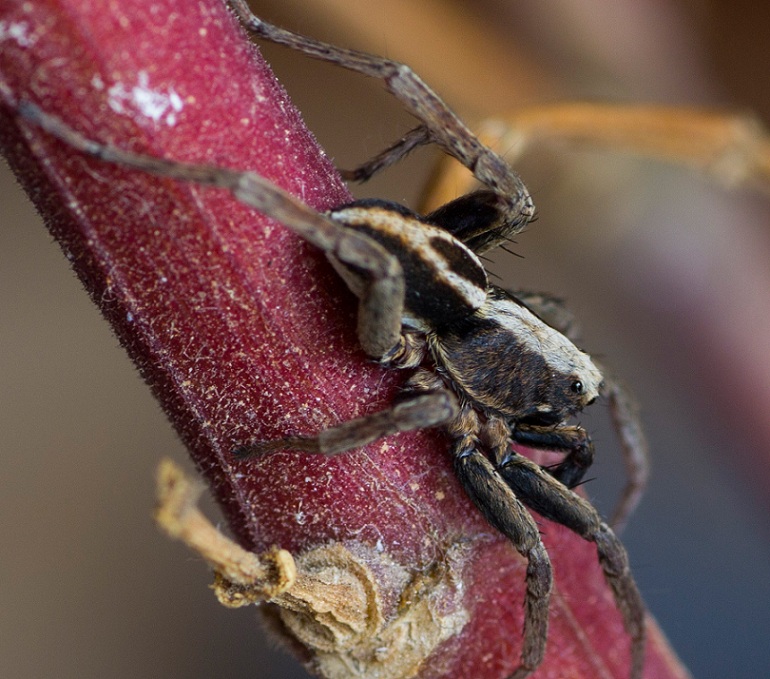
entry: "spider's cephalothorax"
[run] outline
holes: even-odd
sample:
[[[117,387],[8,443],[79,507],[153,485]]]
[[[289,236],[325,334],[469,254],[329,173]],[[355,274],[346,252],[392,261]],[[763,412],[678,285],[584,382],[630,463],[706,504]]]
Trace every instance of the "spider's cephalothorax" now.
[[[524,637],[520,666],[511,677],[524,678],[540,664],[545,653],[552,572],[537,526],[524,505],[595,543],[599,560],[631,639],[631,678],[641,679],[645,642],[644,607],[630,571],[625,549],[591,504],[571,490],[583,477],[593,458],[593,445],[583,429],[566,421],[592,402],[603,389],[607,393],[624,446],[638,454],[645,445],[625,393],[568,339],[569,321],[552,299],[538,295],[512,294],[490,285],[478,255],[502,243],[530,222],[535,211],[525,185],[503,159],[479,142],[466,126],[408,67],[390,60],[321,43],[267,24],[252,14],[243,0],[230,0],[245,25],[258,36],[381,80],[419,121],[419,125],[383,153],[347,176],[364,180],[421,144],[434,143],[468,167],[486,188],[459,198],[423,218],[400,205],[374,200],[360,201],[320,214],[256,174],[215,167],[191,165],[124,151],[86,138],[29,102],[18,102],[18,113],[81,151],[108,161],[169,177],[227,188],[240,200],[278,220],[323,251],[359,300],[358,335],[363,350],[386,366],[413,369],[406,396],[385,411],[340,424],[313,437],[296,437],[240,445],[233,453],[241,457],[288,449],[334,455],[396,432],[441,425],[448,433],[457,477],[476,506],[528,561]],[[510,442],[566,453],[561,463],[545,469],[511,450]]]

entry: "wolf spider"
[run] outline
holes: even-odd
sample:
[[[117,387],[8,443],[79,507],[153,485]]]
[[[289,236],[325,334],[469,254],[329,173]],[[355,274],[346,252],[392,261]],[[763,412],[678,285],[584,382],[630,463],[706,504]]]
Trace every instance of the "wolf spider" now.
[[[532,673],[544,659],[553,571],[538,528],[527,507],[571,529],[596,546],[599,561],[631,640],[631,678],[640,679],[644,663],[645,610],[621,542],[591,504],[572,490],[582,480],[594,457],[593,444],[584,429],[567,421],[605,392],[609,395],[625,447],[641,456],[645,444],[627,395],[568,336],[568,326],[555,320],[553,300],[530,294],[514,294],[490,283],[479,256],[522,230],[534,215],[534,205],[523,182],[503,158],[483,144],[425,83],[405,65],[380,57],[336,47],[273,26],[254,16],[242,0],[230,0],[243,23],[257,36],[380,80],[420,123],[385,151],[346,176],[361,181],[397,162],[417,146],[434,143],[469,169],[484,188],[470,192],[423,216],[386,200],[361,200],[319,214],[257,174],[215,167],[188,164],[127,152],[86,138],[29,102],[19,102],[18,113],[81,151],[104,160],[164,176],[230,189],[236,198],[286,225],[325,253],[359,301],[358,338],[365,353],[389,368],[413,370],[404,396],[386,410],[337,425],[315,436],[238,443],[232,453],[240,459],[284,449],[333,455],[359,447],[395,432],[439,426],[449,434],[456,475],[477,509],[527,560],[524,639],[519,668],[510,676],[519,679]],[[510,442],[565,453],[560,464],[544,468],[511,450]],[[627,500],[620,519],[631,509]]]

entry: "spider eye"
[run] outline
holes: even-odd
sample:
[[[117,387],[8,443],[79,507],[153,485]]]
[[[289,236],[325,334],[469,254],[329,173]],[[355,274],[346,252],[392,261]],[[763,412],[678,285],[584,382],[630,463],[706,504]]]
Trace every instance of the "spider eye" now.
[[[582,382],[578,380],[574,380],[570,386],[572,392],[579,395],[584,393],[584,386]]]

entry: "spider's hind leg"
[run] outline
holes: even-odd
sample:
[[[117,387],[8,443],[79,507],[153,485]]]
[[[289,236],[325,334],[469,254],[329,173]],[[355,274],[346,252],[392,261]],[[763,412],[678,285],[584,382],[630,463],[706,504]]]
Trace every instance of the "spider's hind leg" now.
[[[366,162],[352,170],[338,169],[342,177],[348,181],[363,182],[367,181],[376,174],[401,160],[417,147],[430,143],[430,133],[425,125],[420,125],[409,132],[396,142]]]
[[[363,281],[359,296],[358,333],[361,346],[368,355],[377,359],[385,359],[402,346],[403,340],[401,329],[405,290],[403,271],[396,257],[380,244],[365,234],[357,232],[317,212],[287,192],[256,173],[215,166],[180,162],[125,150],[87,138],[57,117],[46,113],[31,102],[20,102],[17,113],[28,122],[38,126],[80,152],[120,166],[140,170],[154,175],[227,189],[241,202],[280,222],[339,262],[357,270]]]

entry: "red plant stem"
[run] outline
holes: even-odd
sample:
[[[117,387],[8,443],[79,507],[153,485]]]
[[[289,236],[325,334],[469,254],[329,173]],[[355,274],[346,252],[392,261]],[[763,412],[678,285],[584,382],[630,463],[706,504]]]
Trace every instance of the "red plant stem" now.
[[[443,560],[449,550],[462,545],[462,558],[452,563],[463,586],[463,605],[471,616],[461,635],[442,646],[439,665],[428,660],[423,676],[503,677],[516,665],[521,643],[524,564],[511,547],[483,521],[455,482],[442,437],[421,431],[330,459],[282,452],[257,461],[235,462],[228,453],[235,443],[310,432],[385,406],[401,378],[369,363],[355,344],[355,303],[320,254],[282,226],[240,205],[224,192],[163,180],[84,158],[13,116],[13,104],[28,99],[94,139],[159,156],[257,171],[319,210],[349,200],[348,193],[258,54],[245,40],[222,0],[123,0],[119,3],[90,0],[0,0],[1,147],[85,286],[159,400],[212,489],[240,543],[259,551],[276,544],[296,554],[333,542],[366,544],[415,573]],[[628,642],[591,546],[556,526],[547,525],[546,543],[555,564],[556,586],[547,659],[538,676],[573,677],[624,676],[628,673]],[[655,630],[648,650],[648,677],[687,676]]]

